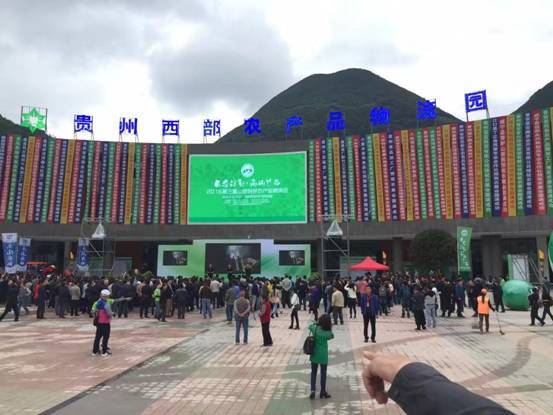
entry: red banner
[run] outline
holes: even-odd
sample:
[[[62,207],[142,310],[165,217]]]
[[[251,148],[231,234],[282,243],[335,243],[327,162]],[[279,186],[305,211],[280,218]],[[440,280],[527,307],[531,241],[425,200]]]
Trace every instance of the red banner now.
[[[97,210],[98,190],[99,190],[98,186],[100,178],[100,166],[102,154],[102,146],[97,143],[94,147],[93,173],[90,199],[90,211],[89,213],[90,217],[94,218],[102,215],[97,215]]]
[[[388,221],[392,220],[391,215],[390,185],[389,176],[389,172],[387,150],[387,133],[380,133],[379,138],[381,150],[381,155],[382,163],[381,167],[382,171],[384,196],[385,216],[385,220]],[[379,168],[376,165],[375,168]]]
[[[403,159],[401,147],[401,131],[394,131],[394,144],[396,167],[397,186],[398,200],[399,216],[400,220],[406,220],[406,198],[404,178]]]
[[[39,166],[41,151],[41,146],[42,142],[47,143],[47,139],[43,139],[39,137],[36,137],[35,142],[35,147],[32,168],[31,179],[31,183],[29,191],[29,198],[27,214],[27,223],[34,223],[34,216],[36,196],[37,185],[39,170]]]
[[[167,188],[168,166],[168,144],[162,144],[162,161],[161,190],[161,194],[160,219],[159,224],[166,224],[166,214],[167,192]]]
[[[55,195],[57,194],[57,185],[59,172],[60,162],[60,157],[62,140],[55,140],[55,146],[53,167],[52,172],[51,191],[50,204],[48,212],[48,223],[53,223],[54,219],[54,215],[56,199]]]
[[[417,160],[416,139],[415,130],[408,130],[409,150],[410,159],[411,177],[411,182],[413,197],[413,212],[415,220],[420,220],[421,218],[420,200],[419,187],[419,180]]]
[[[471,218],[475,218],[476,214],[475,182],[475,173],[474,150],[474,135],[473,122],[468,122],[466,125],[466,132],[467,154],[468,185],[469,207],[469,214]]]
[[[541,110],[533,110],[531,115],[533,135],[534,153],[534,196],[535,200],[534,207],[534,213],[542,215],[546,213],[545,191],[544,176],[543,144],[541,118]]]
[[[314,143],[314,147],[315,179],[315,219],[317,223],[320,223],[322,218],[322,187],[321,164],[321,139],[316,139]]]
[[[507,148],[506,125],[506,117],[499,117],[499,131],[500,153],[500,163],[501,191],[501,217],[508,217],[508,180],[507,157]],[[541,141],[541,134],[540,139]]]
[[[461,218],[461,201],[460,178],[459,150],[458,125],[452,123],[451,128],[451,147],[452,169],[453,194],[454,208],[454,218],[456,219]]]
[[[425,170],[425,176],[427,199],[427,208],[428,218],[431,219],[435,217],[434,210],[434,201],[433,190],[432,173],[431,162],[430,145],[429,132],[428,128],[424,128],[423,131],[424,162]]]
[[[353,139],[354,166],[355,185],[356,203],[356,216],[357,222],[363,222],[363,203],[361,187],[361,176],[360,153],[359,147],[360,143],[360,139],[359,136],[354,136]]]
[[[148,145],[143,144],[141,149],[142,153],[141,162],[141,181],[140,185],[139,206],[139,224],[145,224],[146,204],[145,202],[146,198],[146,184],[148,180],[147,172],[148,162]],[[181,171],[181,176],[183,173]]]
[[[7,205],[9,197],[9,189],[11,180],[12,162],[14,147],[14,140],[13,136],[7,136],[7,141],[5,157],[4,177],[2,185],[0,203],[0,222],[4,222],[6,218]]]
[[[82,155],[82,149],[83,141],[77,140],[75,144],[75,151],[73,161],[71,182],[70,197],[70,202],[68,208],[68,223],[70,224],[75,222],[76,195],[77,194],[79,171],[80,173],[80,162]]]
[[[439,195],[440,199],[441,217],[445,219],[447,216],[447,210],[445,192],[444,166],[443,151],[442,134],[442,130],[441,126],[435,127],[436,139],[436,146],[438,165]]]

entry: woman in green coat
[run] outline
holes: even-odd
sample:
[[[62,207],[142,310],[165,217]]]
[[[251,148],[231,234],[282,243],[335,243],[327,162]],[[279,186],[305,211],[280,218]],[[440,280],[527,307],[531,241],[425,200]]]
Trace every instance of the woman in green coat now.
[[[328,340],[334,338],[332,331],[332,325],[330,317],[328,314],[323,314],[318,320],[317,324],[314,323],[310,325],[309,329],[315,340],[313,353],[310,358],[311,364],[311,391],[310,398],[312,401],[315,397],[317,372],[319,364],[321,367],[321,385],[320,398],[328,398],[332,397],[326,392],[326,379],[328,360]]]

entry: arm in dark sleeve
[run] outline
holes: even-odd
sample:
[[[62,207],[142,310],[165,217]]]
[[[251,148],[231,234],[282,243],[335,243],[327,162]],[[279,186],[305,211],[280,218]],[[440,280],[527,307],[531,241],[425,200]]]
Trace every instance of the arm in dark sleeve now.
[[[460,385],[450,381],[435,369],[423,363],[415,362],[404,366],[395,377],[388,394],[408,415],[438,415],[442,414],[451,415],[463,414],[494,415],[514,414],[492,401],[469,391]]]

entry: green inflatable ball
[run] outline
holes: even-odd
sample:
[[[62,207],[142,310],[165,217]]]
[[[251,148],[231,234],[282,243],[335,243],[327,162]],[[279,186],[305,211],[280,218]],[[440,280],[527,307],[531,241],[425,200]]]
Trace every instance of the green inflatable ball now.
[[[533,285],[525,281],[519,280],[509,280],[502,286],[503,292],[503,296],[504,304],[511,310],[526,311],[529,306],[528,300],[528,296],[532,291]]]

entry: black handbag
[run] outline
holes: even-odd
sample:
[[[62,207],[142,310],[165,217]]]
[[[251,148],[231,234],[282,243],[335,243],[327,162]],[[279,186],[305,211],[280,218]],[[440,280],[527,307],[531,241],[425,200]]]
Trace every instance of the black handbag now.
[[[309,335],[305,340],[303,347],[304,354],[311,355],[314,353],[315,345],[315,339],[314,335]]]
[[[93,326],[97,327],[99,322],[99,315],[97,311],[96,310],[93,320]]]

